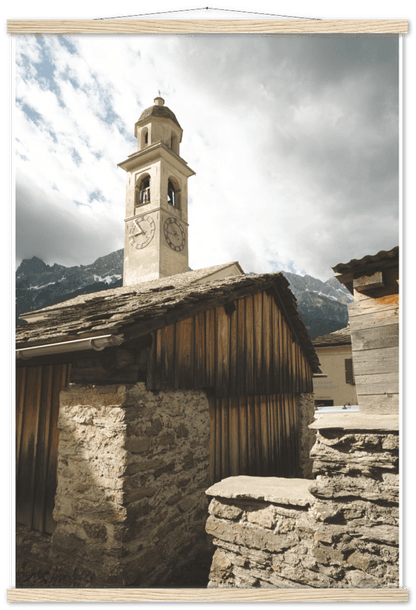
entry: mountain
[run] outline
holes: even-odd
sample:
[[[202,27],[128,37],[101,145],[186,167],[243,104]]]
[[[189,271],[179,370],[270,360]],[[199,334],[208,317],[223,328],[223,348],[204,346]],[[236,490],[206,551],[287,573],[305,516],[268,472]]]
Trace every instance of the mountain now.
[[[84,294],[117,287],[122,285],[123,261],[123,249],[97,259],[93,264],[68,267],[56,264],[49,266],[37,257],[23,260],[16,271],[16,311],[18,316],[22,313],[42,308],[74,297],[80,294]]]
[[[308,329],[309,334],[312,338],[338,330],[345,327],[348,323],[348,311],[347,304],[352,302],[353,298],[350,292],[333,276],[325,282],[307,275],[302,276],[284,271],[283,274],[290,283],[290,288],[297,298],[298,310],[305,325]]]
[[[121,249],[98,259],[92,264],[69,267],[57,264],[50,266],[36,256],[22,261],[16,272],[16,307],[17,315],[70,299],[80,294],[92,293],[122,285],[123,263],[123,250]],[[312,338],[343,328],[348,324],[347,303],[352,301],[352,297],[348,290],[333,277],[324,282],[308,275],[302,276],[287,272],[282,272],[290,284],[291,289],[297,298],[299,312]]]

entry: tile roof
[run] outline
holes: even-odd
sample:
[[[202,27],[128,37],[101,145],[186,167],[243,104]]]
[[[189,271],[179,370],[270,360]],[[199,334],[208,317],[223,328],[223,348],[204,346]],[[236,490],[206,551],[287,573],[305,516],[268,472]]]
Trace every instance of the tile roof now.
[[[331,269],[333,269],[335,273],[341,274],[347,271],[354,271],[358,268],[363,267],[370,264],[377,263],[392,261],[399,257],[399,247],[397,246],[392,249],[388,251],[383,250],[374,255],[368,255],[360,259],[353,259],[347,263],[340,263]]]

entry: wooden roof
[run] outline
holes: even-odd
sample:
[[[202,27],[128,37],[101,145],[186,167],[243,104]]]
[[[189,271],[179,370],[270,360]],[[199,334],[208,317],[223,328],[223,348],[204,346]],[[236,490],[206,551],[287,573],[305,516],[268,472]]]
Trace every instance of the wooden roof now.
[[[313,372],[319,372],[319,361],[311,340],[297,310],[296,299],[289,288],[289,283],[281,273],[233,276],[218,280],[208,281],[210,275],[234,263],[228,264],[180,274],[149,282],[84,295],[20,316],[29,323],[18,326],[16,333],[16,345],[17,349],[109,334],[123,335],[125,341],[143,336],[153,331],[195,314],[230,302],[243,296],[268,289],[278,301],[310,365]]]

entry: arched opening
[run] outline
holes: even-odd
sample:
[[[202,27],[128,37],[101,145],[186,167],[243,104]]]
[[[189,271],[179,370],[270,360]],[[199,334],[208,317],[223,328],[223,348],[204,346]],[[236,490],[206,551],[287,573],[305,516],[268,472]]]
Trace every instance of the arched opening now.
[[[168,178],[168,195],[167,200],[169,204],[178,209],[180,208],[180,190],[177,181],[172,178]]]
[[[148,145],[149,141],[149,132],[147,127],[146,127],[142,129],[141,136],[141,149],[145,148]]]
[[[135,206],[139,206],[150,202],[150,175],[146,174],[140,177],[136,183],[135,194]]]

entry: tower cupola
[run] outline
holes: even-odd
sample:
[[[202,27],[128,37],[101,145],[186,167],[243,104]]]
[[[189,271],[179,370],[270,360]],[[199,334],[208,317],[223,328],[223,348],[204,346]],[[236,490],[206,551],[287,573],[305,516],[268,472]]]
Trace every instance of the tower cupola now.
[[[135,126],[134,134],[138,141],[138,150],[142,150],[153,143],[161,141],[179,156],[179,145],[182,139],[183,131],[175,115],[169,108],[164,105],[165,101],[161,96],[154,99],[154,105],[144,110]]]

